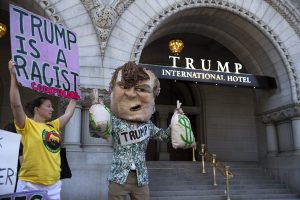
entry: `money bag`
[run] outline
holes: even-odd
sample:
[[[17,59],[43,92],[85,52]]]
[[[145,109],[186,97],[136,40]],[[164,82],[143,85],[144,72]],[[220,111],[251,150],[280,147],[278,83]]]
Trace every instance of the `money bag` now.
[[[107,140],[110,138],[112,129],[111,116],[110,110],[105,106],[101,100],[99,100],[98,94],[98,90],[94,89],[93,92],[94,98],[93,105],[90,107],[89,112],[89,130],[92,137],[100,137]]]
[[[177,108],[174,113],[171,119],[171,126],[170,124],[171,130],[171,137],[172,145],[174,149],[180,148],[185,149],[193,147],[196,148],[195,138],[192,129],[190,121],[187,116],[178,112],[180,108],[181,104],[178,100],[177,102]]]

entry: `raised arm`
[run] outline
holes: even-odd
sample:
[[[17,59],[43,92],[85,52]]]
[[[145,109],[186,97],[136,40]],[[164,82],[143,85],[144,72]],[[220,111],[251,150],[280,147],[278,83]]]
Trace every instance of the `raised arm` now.
[[[59,117],[60,125],[60,129],[64,127],[68,122],[73,115],[75,110],[76,104],[76,100],[72,99],[71,99],[66,109],[64,114],[63,115]]]
[[[15,122],[18,127],[23,128],[25,124],[25,117],[26,117],[21,101],[20,95],[16,78],[15,63],[15,61],[11,60],[10,60],[8,64],[8,68],[10,73],[11,80],[10,87],[10,100],[11,108],[13,113],[14,119]]]

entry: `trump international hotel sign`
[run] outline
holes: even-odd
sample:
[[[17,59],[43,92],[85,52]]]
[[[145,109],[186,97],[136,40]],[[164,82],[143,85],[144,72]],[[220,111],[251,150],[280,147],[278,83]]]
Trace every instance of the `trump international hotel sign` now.
[[[273,89],[277,87],[275,79],[271,77],[265,76],[259,76],[251,74],[240,73],[243,67],[241,63],[235,63],[216,61],[214,63],[216,70],[211,70],[212,60],[200,59],[200,65],[194,67],[194,60],[191,58],[185,58],[186,63],[186,67],[181,67],[177,66],[177,61],[181,59],[180,57],[176,56],[169,56],[169,58],[172,62],[172,66],[163,66],[157,65],[143,64],[144,67],[153,71],[159,79],[165,79],[183,81],[187,81],[197,83],[232,86],[237,87],[248,87],[260,89]]]

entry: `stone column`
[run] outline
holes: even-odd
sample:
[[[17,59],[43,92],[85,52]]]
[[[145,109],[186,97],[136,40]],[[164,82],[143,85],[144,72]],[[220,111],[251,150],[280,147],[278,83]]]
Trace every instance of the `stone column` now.
[[[291,123],[288,119],[287,121],[283,121],[278,124],[277,127],[278,141],[280,154],[285,155],[290,155],[293,151],[294,147],[293,143],[293,139]]]
[[[169,155],[167,146],[168,147],[166,142],[159,142],[159,159],[160,161],[163,160],[165,161],[170,160],[170,153]],[[162,128],[166,129],[168,126],[167,122],[168,118],[168,116],[169,112],[166,110],[159,110],[158,116],[159,118],[159,127]]]
[[[82,109],[81,105],[79,105],[77,104],[73,115],[69,122],[66,124],[65,129],[64,144],[67,149],[77,150],[80,149],[81,141],[81,109]]]
[[[266,125],[266,130],[267,142],[267,146],[268,156],[274,156],[278,154],[278,144],[276,132],[276,128],[274,124],[273,123],[269,123],[267,124]]]
[[[295,154],[299,155],[300,153],[300,117],[296,117],[292,119],[292,130],[293,134],[294,148],[294,154]]]

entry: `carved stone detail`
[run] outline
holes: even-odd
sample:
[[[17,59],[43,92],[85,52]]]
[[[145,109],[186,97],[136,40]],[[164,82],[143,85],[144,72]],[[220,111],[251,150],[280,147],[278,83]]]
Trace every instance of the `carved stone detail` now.
[[[113,9],[109,8],[105,8],[102,10],[95,10],[95,8],[92,12],[93,20],[98,28],[108,29],[112,27],[114,19],[116,18],[116,14]]]
[[[295,31],[298,36],[300,37],[300,14],[299,12],[293,5],[290,1],[280,0],[275,1],[271,0],[266,0],[273,8],[285,18],[290,25]]]
[[[295,92],[297,101],[300,101],[300,85],[298,76],[295,72],[295,67],[290,55],[287,49],[283,43],[275,33],[266,23],[249,11],[233,3],[223,0],[182,0],[184,1],[177,2],[167,8],[163,10],[155,16],[144,26],[136,40],[132,50],[130,60],[133,61],[138,61],[141,55],[141,53],[145,45],[146,41],[149,36],[161,21],[165,20],[165,18],[177,12],[187,8],[202,7],[211,7],[215,8],[228,10],[234,13],[247,19],[265,34],[275,45],[283,60],[286,65],[288,71],[289,77],[295,84],[294,94]],[[282,6],[276,9],[281,9],[280,13],[287,13],[282,17],[287,16],[291,17],[295,15],[288,14],[291,10],[283,8],[283,1],[280,1]],[[275,1],[269,0],[269,2],[277,2]],[[292,27],[295,28],[295,26]]]
[[[107,42],[111,32],[112,28],[117,21],[120,16],[124,11],[134,0],[115,0],[110,3],[111,4],[106,5],[100,0],[81,0],[81,1],[85,7],[89,14],[91,18],[96,31],[98,40],[100,44],[101,59],[102,58],[103,59]]]
[[[91,106],[93,103],[94,99],[93,92],[93,88],[82,88],[81,90],[81,94],[82,104],[80,104],[84,107],[91,107]],[[101,97],[103,101],[106,106],[108,106],[110,103],[110,94],[107,90],[103,89],[98,89],[98,92],[100,99]]]
[[[56,13],[55,8],[51,6],[51,3],[47,0],[35,0],[35,1],[45,12],[48,17],[56,23],[61,24],[63,24],[62,18],[57,14]]]
[[[285,106],[269,112],[265,114],[261,115],[261,119],[263,123],[267,124],[270,123],[274,123],[289,120],[296,117],[300,117],[300,104],[292,104],[294,105]]]

